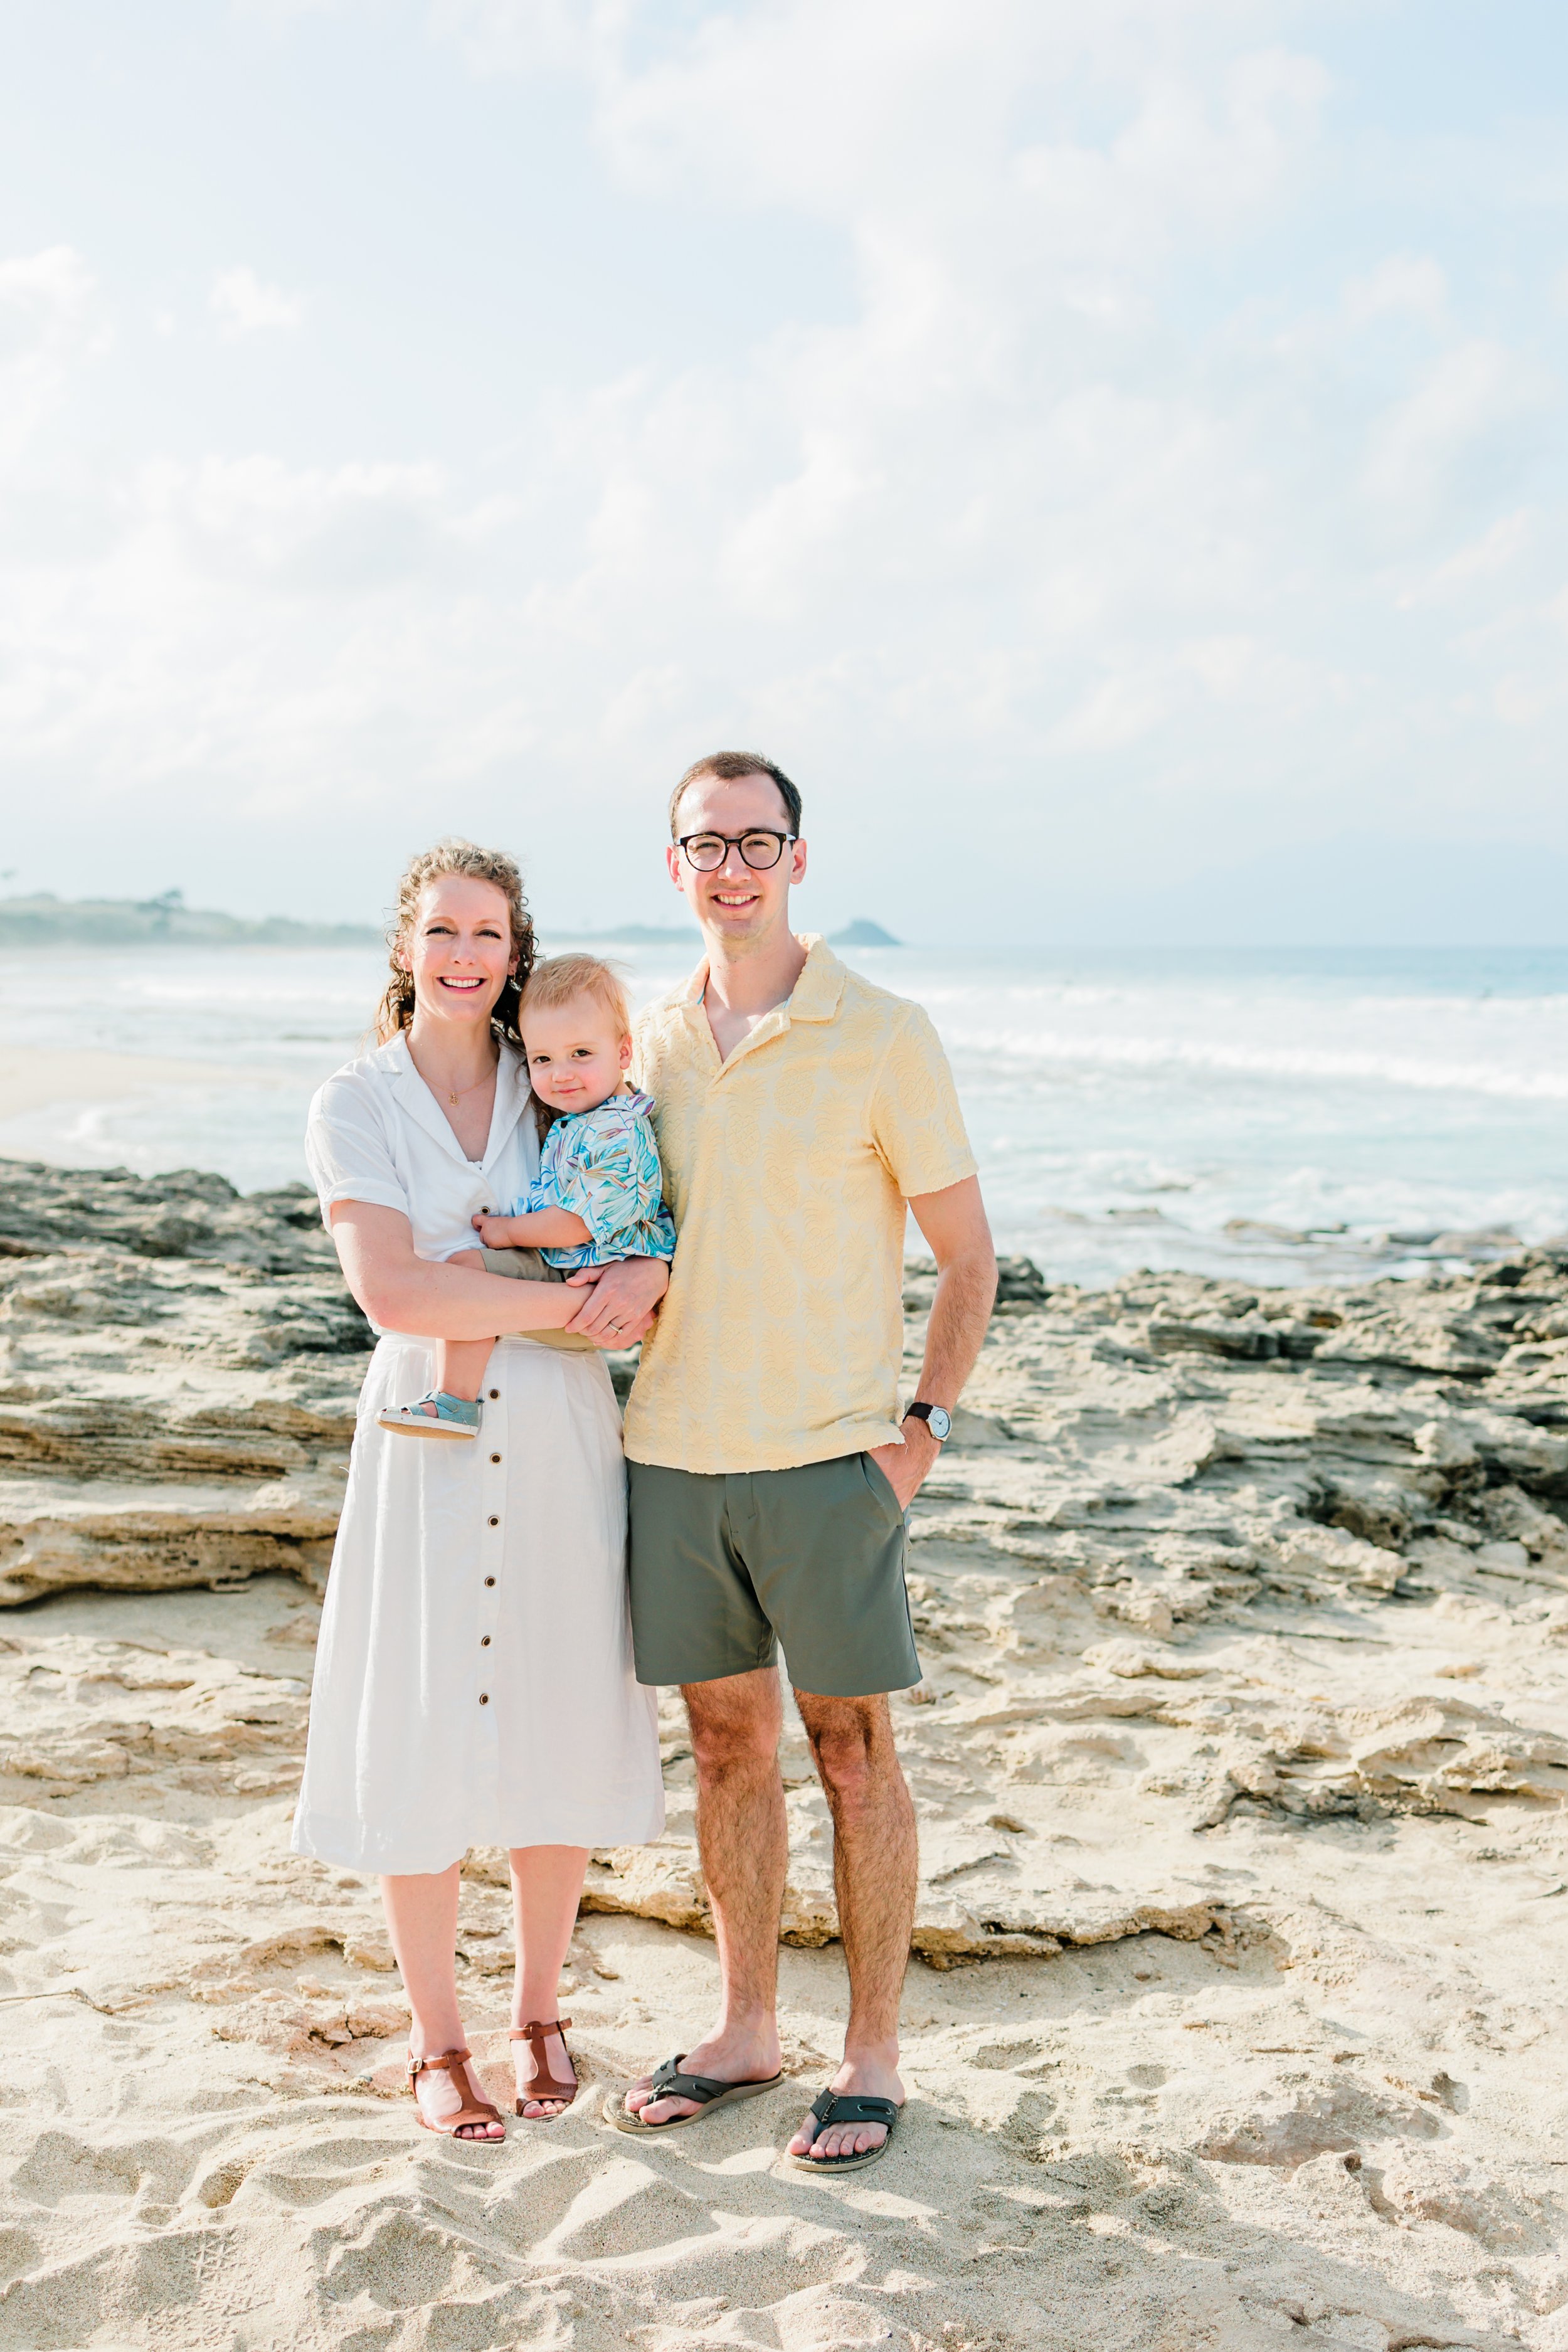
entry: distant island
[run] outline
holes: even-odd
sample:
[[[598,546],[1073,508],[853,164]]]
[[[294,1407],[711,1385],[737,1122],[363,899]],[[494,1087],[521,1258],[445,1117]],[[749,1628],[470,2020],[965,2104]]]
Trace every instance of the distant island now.
[[[854,947],[897,947],[903,943],[874,920],[861,917],[829,936],[829,944]]]
[[[0,949],[31,947],[89,947],[174,944],[196,946],[384,947],[385,935],[376,927],[362,924],[325,924],[277,916],[250,920],[216,910],[187,907],[182,891],[172,889],[143,900],[91,899],[68,902],[48,892],[0,899]],[[606,945],[692,948],[700,941],[695,927],[627,923],[598,930],[546,923],[539,927],[552,938]],[[893,947],[901,943],[875,921],[860,918],[830,935],[831,945],[852,947]]]
[[[249,920],[216,910],[188,908],[180,890],[169,890],[149,899],[63,901],[50,892],[0,899],[0,948],[32,946],[116,946],[143,944],[323,946],[381,946],[385,943],[381,930],[367,925],[315,923],[280,917]]]

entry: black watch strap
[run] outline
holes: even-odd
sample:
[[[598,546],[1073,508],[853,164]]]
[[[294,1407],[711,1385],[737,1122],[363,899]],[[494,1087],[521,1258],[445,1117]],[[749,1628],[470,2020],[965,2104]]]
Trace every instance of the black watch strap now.
[[[938,1444],[944,1443],[951,1432],[952,1423],[951,1416],[945,1409],[922,1401],[915,1401],[906,1408],[903,1418],[916,1417],[926,1422],[932,1436]]]

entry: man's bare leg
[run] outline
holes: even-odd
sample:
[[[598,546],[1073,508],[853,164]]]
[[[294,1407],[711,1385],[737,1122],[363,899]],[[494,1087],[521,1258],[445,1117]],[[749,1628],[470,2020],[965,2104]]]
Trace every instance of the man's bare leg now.
[[[714,1916],[721,1978],[722,2017],[715,2030],[686,2053],[683,2070],[728,2082],[767,2079],[782,2063],[775,2015],[778,1938],[787,1857],[786,1822],[777,1755],[782,1713],[777,1671],[771,1667],[684,1686],[698,1779],[698,1839],[702,1869]],[[650,2099],[651,2079],[644,2077],[627,2090],[625,2106],[654,2125],[697,2111],[698,2102],[676,2098]]]
[[[795,1692],[833,1818],[836,1897],[851,1990],[843,2063],[831,2083],[834,2090],[903,2101],[904,2092],[898,2070],[900,2000],[908,1961],[918,1879],[918,1852],[913,1804],[897,1756],[887,1696],[833,1698]],[[886,2140],[886,2126],[869,2123],[833,2126],[811,2142],[816,2118],[809,2118],[789,2145],[792,2154],[819,2158],[869,2152]]]

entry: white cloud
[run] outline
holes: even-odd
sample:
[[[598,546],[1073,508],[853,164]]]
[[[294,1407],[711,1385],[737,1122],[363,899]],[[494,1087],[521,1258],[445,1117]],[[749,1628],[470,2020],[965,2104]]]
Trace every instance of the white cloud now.
[[[1422,575],[1399,595],[1399,605],[1406,609],[1430,602],[1446,602],[1509,571],[1531,544],[1535,520],[1528,508],[1500,517],[1483,534]]]
[[[1456,343],[1433,361],[1414,390],[1389,408],[1372,433],[1363,479],[1373,499],[1397,507],[1425,506],[1438,495],[1457,467],[1482,443],[1552,401],[1554,388],[1538,363],[1490,339],[1473,338]]]
[[[28,564],[0,513],[0,704],[20,766],[163,811],[373,812],[395,830],[428,816],[430,793],[521,796],[542,860],[574,871],[582,793],[612,811],[715,739],[761,740],[814,780],[847,842],[896,775],[911,827],[950,803],[954,780],[1013,813],[1004,922],[1028,922],[1030,854],[1164,873],[1184,833],[1399,820],[1429,790],[1460,698],[1524,740],[1562,653],[1539,569],[1555,538],[1550,499],[1486,472],[1555,393],[1538,361],[1490,320],[1479,332],[1432,225],[1368,237],[1365,255],[1291,285],[1248,257],[1276,226],[1285,251],[1325,192],[1332,76],[1297,39],[1310,13],[1262,0],[744,0],[672,11],[620,0],[439,0],[441,37],[487,75],[575,76],[605,182],[680,221],[807,226],[845,261],[832,306],[795,284],[689,358],[670,341],[578,383],[542,343],[530,363],[541,389],[505,452],[396,441],[376,404],[377,463],[311,462],[204,414],[205,442],[112,463],[69,490],[91,520],[73,565]],[[21,290],[56,390],[84,364],[99,300],[75,255]],[[214,284],[212,314],[228,335],[299,327],[303,300],[237,267]],[[924,875],[912,860],[900,891],[977,892],[963,856]],[[1473,625],[1489,582],[1507,580],[1510,620],[1495,637]],[[718,322],[731,288],[705,289]]]
[[[455,39],[469,65],[483,75],[508,75],[550,66],[590,70],[601,46],[613,54],[616,40],[636,11],[623,0],[431,0],[431,21],[437,35]]]
[[[93,294],[93,278],[81,257],[68,246],[56,246],[31,256],[0,261],[0,363],[8,364],[41,351],[57,352],[72,340]]]
[[[1389,257],[1370,272],[1352,278],[1344,289],[1343,306],[1345,318],[1355,326],[1388,314],[1412,314],[1439,325],[1446,320],[1448,307],[1448,289],[1445,271],[1430,255],[1396,254]]]
[[[93,276],[80,255],[64,245],[0,262],[0,465],[14,460],[57,404],[73,372],[86,361],[103,355],[110,340],[98,310]]]
[[[251,18],[279,28],[286,28],[297,18],[335,13],[352,5],[352,0],[229,0],[230,9],[238,19]]]
[[[49,590],[30,567],[0,574],[0,709],[18,756],[83,760],[122,788],[153,782],[178,798],[184,779],[222,777],[240,806],[258,791],[280,809],[310,804],[325,772],[354,787],[368,781],[389,713],[426,709],[433,730],[458,680],[473,683],[472,661],[432,662],[427,642],[451,502],[436,468],[387,466],[301,470],[259,456],[236,461],[152,462],[118,488],[112,536],[93,566]]]
[[[240,266],[220,272],[213,282],[208,305],[221,333],[232,340],[271,331],[294,331],[304,322],[304,299],[262,281],[250,268]]]

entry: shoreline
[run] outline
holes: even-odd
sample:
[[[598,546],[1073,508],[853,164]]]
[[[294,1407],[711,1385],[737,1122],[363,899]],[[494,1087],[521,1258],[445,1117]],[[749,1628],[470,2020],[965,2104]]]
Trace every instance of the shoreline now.
[[[0,1046],[0,1125],[34,1111],[58,1107],[123,1101],[172,1087],[211,1087],[223,1076],[223,1064],[118,1054],[96,1048],[22,1047]]]
[[[1568,1047],[1568,994],[1532,957],[1493,995],[1490,962],[1460,957],[1466,985],[1418,956],[1390,953],[1385,976],[1362,983],[1298,973],[1299,957],[1266,958],[1276,976],[1255,985],[1247,960],[1216,951],[1200,975],[1178,973],[1167,959],[901,948],[868,954],[879,980],[926,1006],[950,1053],[1000,1248],[1030,1254],[1057,1279],[1104,1285],[1145,1262],[1260,1284],[1360,1280],[1431,1249],[1393,1235],[1501,1239],[1505,1225],[1531,1244],[1568,1232],[1568,1103],[1539,1093]],[[302,1175],[301,1129],[314,1087],[360,1049],[385,961],[365,950],[148,950],[116,960],[0,952],[0,1033],[20,1041],[14,1066],[29,1083],[0,1109],[0,1151],[59,1166],[216,1167],[247,1190]],[[624,954],[638,997],[668,986],[688,967],[658,947],[630,944]],[[1478,1097],[1460,1083],[1479,1069],[1502,1091]]]

